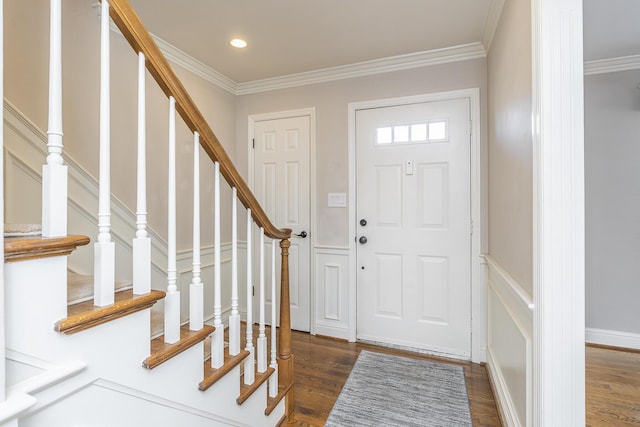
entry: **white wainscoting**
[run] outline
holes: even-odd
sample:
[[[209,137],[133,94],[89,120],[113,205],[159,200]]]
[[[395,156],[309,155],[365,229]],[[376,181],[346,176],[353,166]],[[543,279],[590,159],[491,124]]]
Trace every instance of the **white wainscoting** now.
[[[515,280],[490,256],[486,256],[486,275],[488,287],[488,331],[487,364],[489,376],[495,390],[498,407],[506,426],[531,426],[533,421],[532,417],[533,367],[532,339],[533,335],[533,306],[531,298]]]
[[[640,349],[640,334],[619,331],[607,330],[592,328],[586,328],[586,342],[589,343],[609,346],[633,349]]]
[[[314,303],[314,330],[316,334],[324,335],[344,339],[349,339],[350,321],[349,278],[349,248],[342,248],[314,247],[315,290]]]
[[[46,158],[46,135],[9,103],[4,101],[5,143],[5,206],[7,223],[41,223],[41,170]],[[88,235],[94,242],[97,235],[98,182],[72,158],[65,154],[64,161],[68,168],[69,196],[68,225],[69,234]],[[132,242],[136,229],[136,215],[120,201],[112,195],[111,199],[112,215],[112,238],[116,245],[116,278],[132,279]],[[167,242],[151,229],[148,229],[152,244],[152,288],[162,290],[166,289]],[[186,250],[177,255],[178,282],[181,293],[181,311],[183,320],[188,319],[189,292],[192,270],[192,250]],[[213,317],[213,247],[202,247],[201,252],[202,279],[205,285],[205,321]],[[231,243],[226,243],[221,246],[223,317],[227,318],[230,311],[231,285]],[[80,274],[93,275],[93,247],[91,243],[75,251],[68,259],[68,266],[70,270]],[[238,271],[240,314],[246,319],[246,243],[238,242],[239,267]],[[152,309],[163,310],[163,305],[161,301]]]

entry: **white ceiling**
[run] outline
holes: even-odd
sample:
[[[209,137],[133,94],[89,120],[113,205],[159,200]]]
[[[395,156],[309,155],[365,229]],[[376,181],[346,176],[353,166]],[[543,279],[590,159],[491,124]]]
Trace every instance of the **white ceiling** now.
[[[481,41],[492,1],[499,4],[500,0],[248,0],[129,0],[151,32],[237,83],[252,81],[412,53],[472,43]],[[244,38],[250,44],[245,50],[237,50],[229,46],[228,41],[234,37]]]
[[[311,71],[473,43],[487,43],[494,29],[497,14],[505,0],[182,0],[129,0],[147,27],[152,33],[239,84]],[[584,0],[585,61],[640,55],[640,0]],[[228,41],[235,37],[244,38],[250,44],[244,51],[229,47]]]

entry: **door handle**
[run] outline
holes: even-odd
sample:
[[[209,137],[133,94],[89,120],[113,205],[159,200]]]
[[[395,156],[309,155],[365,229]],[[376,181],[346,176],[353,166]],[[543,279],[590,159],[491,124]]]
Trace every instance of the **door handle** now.
[[[366,244],[368,240],[366,236],[361,236],[359,239],[359,243],[362,244]]]
[[[296,234],[292,234],[295,236],[302,238],[306,238],[308,235],[309,234],[305,231],[300,232],[302,233]]]

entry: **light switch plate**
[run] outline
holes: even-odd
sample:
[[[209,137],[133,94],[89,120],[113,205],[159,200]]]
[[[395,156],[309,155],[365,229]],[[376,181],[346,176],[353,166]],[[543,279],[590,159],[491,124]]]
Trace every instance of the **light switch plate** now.
[[[328,207],[346,207],[347,205],[347,200],[346,193],[328,193]]]

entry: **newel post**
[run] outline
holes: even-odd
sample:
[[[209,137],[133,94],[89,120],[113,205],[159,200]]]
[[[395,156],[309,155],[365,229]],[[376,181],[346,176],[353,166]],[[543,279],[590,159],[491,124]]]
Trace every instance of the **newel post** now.
[[[289,280],[289,265],[288,261],[290,242],[288,239],[282,239],[280,243],[282,260],[281,265],[281,284],[280,307],[279,349],[278,364],[279,377],[282,383],[286,388],[294,382],[294,358],[291,352],[291,334],[290,311]],[[294,395],[292,387],[285,398],[285,410],[287,415],[292,414],[294,407]]]

